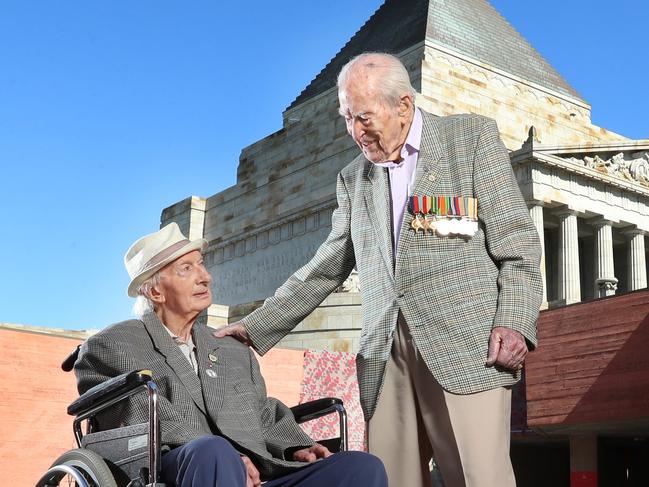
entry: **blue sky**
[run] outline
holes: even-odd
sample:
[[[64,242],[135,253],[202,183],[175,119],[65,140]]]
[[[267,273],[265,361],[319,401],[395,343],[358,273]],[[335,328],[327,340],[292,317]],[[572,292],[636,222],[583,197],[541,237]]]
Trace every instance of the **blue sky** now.
[[[122,262],[123,254],[136,237],[157,230],[162,209],[190,195],[209,196],[235,184],[238,159],[241,149],[281,128],[281,113],[380,5],[382,0],[281,1],[277,2],[167,1],[55,2],[1,0],[0,9],[0,251],[4,259],[0,279],[0,321],[69,329],[99,328],[130,316],[131,301],[125,294],[128,278]],[[491,2],[592,106],[593,123],[632,138],[649,138],[649,69],[647,61],[649,8],[644,1],[596,2],[586,0],[529,2],[499,0]]]

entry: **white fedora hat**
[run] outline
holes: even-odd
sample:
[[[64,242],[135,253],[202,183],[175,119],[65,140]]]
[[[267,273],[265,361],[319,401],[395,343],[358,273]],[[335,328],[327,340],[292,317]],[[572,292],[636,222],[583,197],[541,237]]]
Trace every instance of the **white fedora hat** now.
[[[128,250],[124,258],[124,263],[131,280],[127,292],[130,297],[137,297],[139,288],[141,284],[165,266],[180,257],[194,250],[204,251],[208,245],[208,241],[202,238],[191,241],[184,236],[176,223],[172,222],[156,232],[145,236],[137,240]]]

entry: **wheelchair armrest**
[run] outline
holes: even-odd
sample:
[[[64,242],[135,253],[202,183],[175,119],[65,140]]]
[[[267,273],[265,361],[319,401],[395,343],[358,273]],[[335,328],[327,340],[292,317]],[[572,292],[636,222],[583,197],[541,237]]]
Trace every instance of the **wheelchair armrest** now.
[[[117,376],[107,380],[93,387],[87,391],[68,406],[67,411],[69,415],[78,416],[99,405],[109,401],[127,393],[147,383],[152,380],[152,374],[150,370],[139,370]]]
[[[303,423],[329,414],[337,410],[336,406],[343,408],[343,402],[341,399],[333,397],[328,397],[307,402],[290,408],[294,416],[297,423]]]

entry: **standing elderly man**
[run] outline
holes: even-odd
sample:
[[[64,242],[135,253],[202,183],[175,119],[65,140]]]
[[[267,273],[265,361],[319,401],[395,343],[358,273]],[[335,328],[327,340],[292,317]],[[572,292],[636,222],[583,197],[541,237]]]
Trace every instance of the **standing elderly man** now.
[[[536,345],[536,322],[541,301],[540,245],[494,121],[479,115],[433,116],[416,107],[407,71],[397,57],[371,52],[354,58],[341,70],[338,78],[339,110],[362,153],[339,173],[337,184],[338,207],[332,217],[332,231],[311,261],[289,278],[263,306],[241,321],[219,332],[216,336],[232,335],[265,353],[341,284],[356,264],[358,269],[363,302],[363,322],[357,364],[361,401],[368,427],[369,451],[383,459],[392,486],[430,486],[428,463],[433,454],[447,486],[504,487],[516,485],[509,455],[511,386],[517,382],[528,348]]]
[[[75,366],[79,392],[84,392],[107,379],[134,370],[151,369],[160,392],[161,443],[167,451],[162,457],[162,479],[170,485],[181,487],[258,487],[263,479],[266,487],[294,486],[315,487],[348,486],[388,487],[384,469],[377,458],[361,452],[343,452],[332,455],[327,448],[316,443],[301,430],[289,409],[278,400],[268,397],[256,358],[249,348],[233,339],[216,340],[206,326],[195,320],[211,303],[211,277],[204,266],[201,253],[208,243],[203,239],[188,241],[174,222],[159,230],[136,241],[125,256],[125,264],[132,279],[127,294],[138,299],[136,305],[142,313],[141,319],[122,322],[109,327],[85,341]],[[140,394],[112,409],[98,420],[100,429],[147,422],[148,409],[145,399]]]

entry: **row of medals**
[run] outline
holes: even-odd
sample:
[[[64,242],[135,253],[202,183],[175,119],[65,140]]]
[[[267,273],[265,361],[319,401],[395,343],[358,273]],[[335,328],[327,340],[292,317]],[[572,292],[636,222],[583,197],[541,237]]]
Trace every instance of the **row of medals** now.
[[[417,234],[420,230],[425,234],[427,231],[440,237],[453,236],[452,235],[469,237],[473,236],[478,230],[478,222],[474,220],[465,217],[461,218],[444,217],[440,218],[435,216],[418,214],[411,220],[411,227]]]

